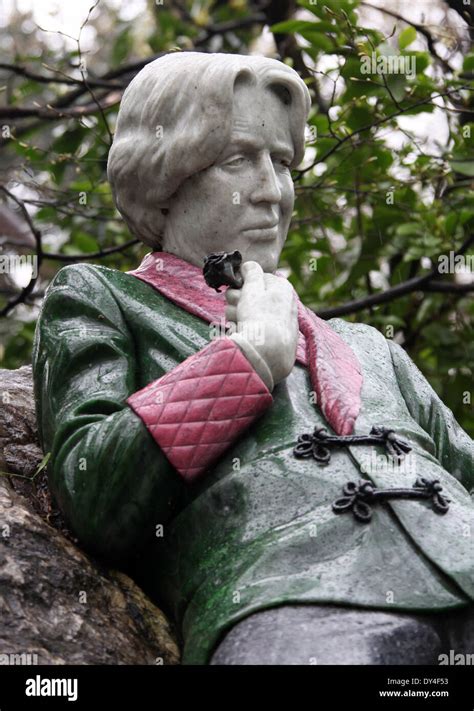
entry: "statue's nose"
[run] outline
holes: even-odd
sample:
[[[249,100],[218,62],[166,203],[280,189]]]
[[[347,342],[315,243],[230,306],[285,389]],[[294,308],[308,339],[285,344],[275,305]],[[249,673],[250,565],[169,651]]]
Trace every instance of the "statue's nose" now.
[[[263,202],[277,203],[281,201],[282,196],[274,166],[272,159],[269,153],[261,155],[254,177],[255,183],[252,187],[251,194],[251,200],[256,203]]]

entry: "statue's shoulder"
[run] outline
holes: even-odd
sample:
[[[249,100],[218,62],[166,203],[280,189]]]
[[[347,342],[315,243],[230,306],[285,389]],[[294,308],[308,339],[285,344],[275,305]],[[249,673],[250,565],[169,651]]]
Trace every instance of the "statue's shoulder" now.
[[[385,336],[376,328],[367,324],[356,322],[352,322],[339,318],[332,318],[327,322],[336,333],[349,343],[352,341],[357,342],[370,341],[381,344],[386,342]]]
[[[96,292],[105,291],[114,291],[125,283],[131,280],[136,281],[127,273],[119,270],[95,264],[83,262],[84,263],[75,263],[64,266],[55,274],[48,287],[47,294],[55,291],[59,289],[71,288],[83,291],[85,289],[92,289]]]
[[[352,350],[356,356],[359,362],[367,372],[372,372],[378,368],[383,368],[386,373],[393,371],[393,365],[391,351],[389,343],[391,339],[385,337],[383,333],[376,328],[367,324],[347,321],[339,318],[333,318],[327,322],[337,334]]]
[[[102,280],[106,282],[114,278],[115,273],[122,274],[118,270],[109,268],[99,265],[84,262],[82,263],[76,263],[68,264],[59,269],[53,278],[50,284],[51,286],[60,285],[73,284],[78,282],[82,282]]]

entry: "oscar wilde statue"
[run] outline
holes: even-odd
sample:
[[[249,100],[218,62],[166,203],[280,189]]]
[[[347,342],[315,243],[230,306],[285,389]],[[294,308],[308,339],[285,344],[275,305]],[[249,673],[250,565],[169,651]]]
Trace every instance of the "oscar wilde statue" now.
[[[304,129],[311,101],[304,82],[288,65],[263,57],[173,52],[149,64],[135,77],[124,94],[107,169],[116,204],[133,234],[152,248],[140,266],[128,273],[86,263],[61,268],[47,291],[34,345],[34,372],[38,419],[44,451],[51,451],[50,486],[69,523],[85,547],[108,560],[135,567],[145,587],[175,620],[183,643],[184,664],[434,664],[445,650],[474,651],[474,508],[470,494],[474,487],[473,444],[402,348],[371,327],[333,319],[325,323],[301,303],[288,280],[276,271],[293,210],[294,194],[291,171],[304,157]],[[202,271],[206,256],[240,252],[239,281],[215,290],[207,284]]]

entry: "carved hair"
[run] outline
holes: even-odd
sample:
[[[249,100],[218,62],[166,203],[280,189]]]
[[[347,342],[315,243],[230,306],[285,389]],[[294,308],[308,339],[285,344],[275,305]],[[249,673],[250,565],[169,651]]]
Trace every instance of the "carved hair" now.
[[[304,154],[304,129],[310,106],[310,97],[305,84],[294,70],[277,60],[256,56],[185,52],[168,54],[152,62],[137,74],[124,93],[119,112],[114,140],[108,157],[108,176],[117,207],[134,235],[154,248],[159,250],[166,217],[165,204],[188,177],[212,165],[229,140],[232,127],[232,111],[234,88],[237,79],[247,79],[260,88],[274,90],[284,103],[289,103],[291,133],[295,154],[292,167],[299,164]]]

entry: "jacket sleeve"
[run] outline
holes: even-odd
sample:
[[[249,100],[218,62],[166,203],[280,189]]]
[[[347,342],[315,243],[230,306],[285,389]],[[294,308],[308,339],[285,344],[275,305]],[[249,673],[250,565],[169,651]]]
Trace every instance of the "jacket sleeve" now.
[[[474,487],[474,442],[460,426],[454,417],[453,413],[442,401],[402,347],[395,343],[388,341],[399,386],[410,413],[423,429],[428,433],[435,443],[437,459],[444,468],[459,480],[468,491],[472,491]]]
[[[50,487],[71,528],[85,546],[95,553],[122,560],[134,554],[140,545],[154,533],[158,524],[165,524],[179,498],[181,482],[161,451],[157,448],[140,419],[127,406],[126,399],[136,388],[136,372],[133,340],[124,321],[121,311],[105,280],[90,265],[73,265],[60,270],[48,289],[36,330],[33,354],[33,371],[40,440],[45,452],[51,452],[49,471]]]
[[[50,487],[72,529],[84,545],[96,553],[120,560],[130,557],[154,534],[157,526],[168,521],[185,496],[186,475],[189,471],[189,452],[195,450],[196,441],[183,442],[200,416],[206,420],[212,447],[199,461],[192,473],[203,472],[255,417],[258,407],[251,413],[248,399],[229,398],[232,380],[235,387],[243,382],[236,372],[246,372],[258,392],[253,400],[272,400],[266,388],[237,346],[229,339],[213,342],[172,370],[137,392],[138,382],[134,343],[118,303],[103,276],[92,266],[83,264],[66,267],[59,271],[48,290],[36,331],[33,356],[33,368],[40,439],[45,452],[52,452],[49,473]],[[238,422],[229,438],[228,419]],[[202,402],[203,398],[212,401],[211,413]],[[206,369],[211,376],[205,384],[202,376]],[[170,434],[176,435],[179,441],[170,443]]]
[[[161,449],[185,481],[191,482],[202,475],[240,436],[267,408],[274,401],[267,387],[234,340],[230,338],[218,338],[185,360],[171,371],[128,398],[127,402],[142,420]]]

